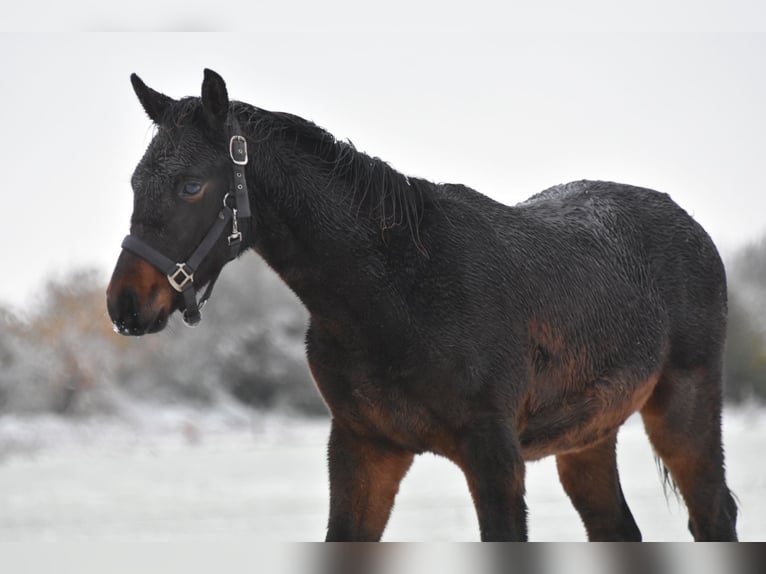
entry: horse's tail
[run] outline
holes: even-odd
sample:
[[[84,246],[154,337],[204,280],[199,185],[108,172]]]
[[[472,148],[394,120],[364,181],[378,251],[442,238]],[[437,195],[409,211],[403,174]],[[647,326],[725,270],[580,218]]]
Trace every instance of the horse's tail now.
[[[670,499],[668,494],[672,493],[676,500],[680,502],[681,498],[680,492],[668,469],[663,462],[657,453],[655,451],[654,456],[655,462],[661,477],[663,490],[666,500]]]

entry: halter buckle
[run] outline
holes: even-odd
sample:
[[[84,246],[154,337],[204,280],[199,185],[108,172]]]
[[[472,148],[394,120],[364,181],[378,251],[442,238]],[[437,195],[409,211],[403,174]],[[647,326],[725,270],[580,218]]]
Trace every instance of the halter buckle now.
[[[176,263],[177,268],[174,272],[167,275],[168,280],[173,289],[179,292],[183,292],[184,288],[191,282],[193,281],[193,274],[186,271],[186,263]],[[181,282],[178,281],[179,275],[181,276]]]
[[[237,165],[245,166],[248,162],[247,141],[242,135],[235,135],[231,137],[229,145],[230,159]]]

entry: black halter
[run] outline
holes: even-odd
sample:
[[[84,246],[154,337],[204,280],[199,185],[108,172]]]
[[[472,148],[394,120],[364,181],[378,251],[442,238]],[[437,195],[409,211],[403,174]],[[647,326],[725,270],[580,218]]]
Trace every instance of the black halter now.
[[[242,235],[239,229],[240,221],[251,217],[251,213],[244,167],[248,164],[247,141],[242,135],[240,127],[236,119],[230,115],[227,123],[229,140],[229,156],[233,164],[233,190],[224,196],[223,206],[215,222],[192,254],[185,262],[175,262],[140,239],[132,235],[126,236],[122,243],[122,248],[144,259],[165,274],[171,286],[183,295],[185,303],[183,315],[184,322],[189,326],[195,326],[202,320],[201,309],[210,297],[215,283],[221,270],[215,273],[203,295],[198,301],[193,282],[196,270],[231,223],[231,232],[228,236],[229,254],[227,262],[237,257],[244,247]],[[228,201],[233,201],[233,206],[228,205]]]

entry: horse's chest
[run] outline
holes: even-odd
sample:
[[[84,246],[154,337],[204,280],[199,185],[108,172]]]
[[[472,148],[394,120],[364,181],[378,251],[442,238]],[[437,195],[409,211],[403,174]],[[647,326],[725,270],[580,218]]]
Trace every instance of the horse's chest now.
[[[414,396],[411,383],[407,377],[392,377],[385,379],[370,376],[362,371],[352,371],[330,377],[320,375],[321,368],[312,367],[318,387],[332,413],[334,419],[346,425],[359,435],[374,438],[383,438],[410,450],[419,452],[433,449],[433,443],[439,432],[430,411],[425,404]]]

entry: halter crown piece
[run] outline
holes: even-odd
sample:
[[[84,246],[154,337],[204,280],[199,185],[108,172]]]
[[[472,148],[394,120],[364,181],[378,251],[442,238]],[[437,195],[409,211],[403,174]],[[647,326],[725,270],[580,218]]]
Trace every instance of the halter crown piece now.
[[[233,183],[232,190],[225,195],[222,208],[215,222],[186,262],[176,262],[161,253],[140,239],[132,235],[126,236],[122,243],[122,248],[142,258],[158,269],[166,276],[171,287],[183,295],[185,304],[183,315],[184,322],[191,327],[196,326],[202,319],[201,310],[211,295],[213,287],[222,269],[215,273],[201,298],[197,301],[197,294],[193,284],[195,272],[221,236],[225,233],[227,227],[231,222],[231,229],[228,236],[229,252],[227,263],[239,255],[244,246],[239,221],[251,218],[251,212],[244,167],[248,164],[247,142],[236,119],[229,113],[227,125],[229,148],[229,156],[232,162]],[[231,207],[229,201],[234,202]]]

